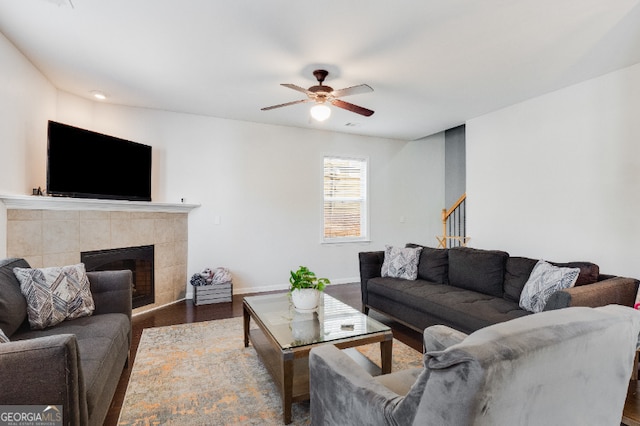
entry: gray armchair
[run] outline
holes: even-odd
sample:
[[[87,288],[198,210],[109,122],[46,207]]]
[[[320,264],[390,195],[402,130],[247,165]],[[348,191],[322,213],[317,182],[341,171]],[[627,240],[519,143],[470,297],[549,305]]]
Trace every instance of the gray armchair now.
[[[372,377],[346,355],[330,344],[318,347],[310,351],[310,375],[311,421],[313,425],[490,425],[553,425],[586,424],[611,425],[620,424],[640,328],[640,313],[633,309],[616,305],[597,308],[575,307],[539,313],[481,329],[468,336],[444,326],[428,327],[424,333],[425,352],[423,368],[396,372],[385,376]]]

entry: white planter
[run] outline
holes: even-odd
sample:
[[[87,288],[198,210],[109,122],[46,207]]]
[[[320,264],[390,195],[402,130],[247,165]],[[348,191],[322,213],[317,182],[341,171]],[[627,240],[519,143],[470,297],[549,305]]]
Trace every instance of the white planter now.
[[[303,311],[312,311],[318,307],[321,292],[315,289],[294,289],[291,293],[292,301],[296,310]]]

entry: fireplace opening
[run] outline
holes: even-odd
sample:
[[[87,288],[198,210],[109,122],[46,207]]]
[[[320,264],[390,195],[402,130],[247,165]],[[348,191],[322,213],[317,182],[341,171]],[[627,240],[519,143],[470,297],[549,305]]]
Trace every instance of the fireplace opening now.
[[[88,271],[131,270],[133,283],[132,296],[132,307],[135,308],[155,303],[154,284],[154,245],[143,246],[114,249],[83,252],[81,254],[81,262],[85,264],[85,269]]]

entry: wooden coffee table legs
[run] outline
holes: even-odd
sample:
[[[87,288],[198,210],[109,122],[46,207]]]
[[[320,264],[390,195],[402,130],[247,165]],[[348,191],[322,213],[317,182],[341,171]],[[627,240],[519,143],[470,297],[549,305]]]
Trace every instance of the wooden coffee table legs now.
[[[247,309],[246,306],[243,306],[244,334],[244,347],[248,347],[249,345],[249,337],[250,317],[251,319],[250,313]]]
[[[281,393],[283,405],[283,420],[284,424],[289,424],[292,420],[293,387],[294,369],[294,358],[292,356],[283,358],[283,377]]]
[[[381,360],[381,374],[387,374],[391,373],[392,365],[392,353],[393,339],[380,342]]]

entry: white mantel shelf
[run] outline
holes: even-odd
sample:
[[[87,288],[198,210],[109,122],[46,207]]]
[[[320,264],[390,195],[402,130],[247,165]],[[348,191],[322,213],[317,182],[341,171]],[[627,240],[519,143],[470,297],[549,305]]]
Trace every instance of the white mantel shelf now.
[[[86,210],[133,211],[156,212],[181,213],[187,213],[201,205],[196,204],[174,203],[164,203],[136,201],[94,199],[40,196],[8,195],[0,195],[0,199],[7,209],[36,210]]]

